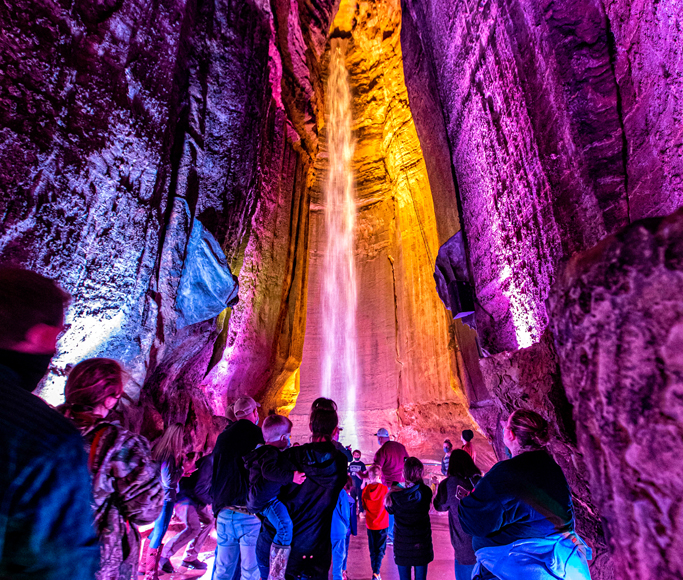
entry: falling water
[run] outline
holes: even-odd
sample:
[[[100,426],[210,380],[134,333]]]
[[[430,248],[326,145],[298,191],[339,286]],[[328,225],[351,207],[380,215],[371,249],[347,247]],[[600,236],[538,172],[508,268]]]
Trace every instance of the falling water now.
[[[329,169],[324,189],[324,205],[326,232],[326,246],[323,275],[322,321],[323,349],[322,380],[322,395],[337,400],[343,431],[343,442],[354,446],[358,445],[355,410],[358,381],[356,317],[357,299],[357,287],[354,257],[354,235],[356,215],[355,195],[351,163],[354,147],[351,129],[352,124],[351,99],[348,77],[344,62],[345,44],[342,39],[333,39],[326,98]]]

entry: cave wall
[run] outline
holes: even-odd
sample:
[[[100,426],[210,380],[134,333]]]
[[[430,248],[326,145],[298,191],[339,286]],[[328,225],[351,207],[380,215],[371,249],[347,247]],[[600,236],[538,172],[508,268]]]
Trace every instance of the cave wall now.
[[[610,482],[604,468],[590,465],[622,451],[604,429],[595,426],[575,405],[581,396],[603,409],[593,398],[590,381],[578,395],[569,349],[560,349],[559,320],[571,316],[558,308],[550,313],[547,300],[570,259],[642,217],[666,215],[683,205],[683,188],[680,183],[682,137],[680,132],[682,81],[680,55],[681,14],[676,2],[540,2],[525,0],[419,2],[404,0],[402,39],[406,81],[420,142],[431,155],[446,157],[436,165],[450,164],[453,172],[430,172],[430,182],[453,182],[466,249],[468,275],[476,296],[476,327],[481,348],[479,388],[467,389],[471,412],[501,454],[499,420],[518,407],[537,409],[556,427],[550,449],[568,477],[574,495],[579,531],[590,541],[597,557],[591,566],[593,578],[640,578],[611,539],[625,531],[602,491]],[[633,546],[649,550],[635,532],[620,541]],[[633,498],[638,493],[628,480],[620,491]],[[473,361],[472,347],[461,343]],[[591,424],[592,438],[584,434]],[[614,556],[615,572],[608,551]]]
[[[321,93],[316,71],[336,2],[300,5],[298,1],[165,1],[128,0],[119,2],[61,4],[25,2],[2,7],[0,109],[4,147],[0,153],[2,196],[0,261],[18,263],[57,279],[74,297],[67,316],[67,328],[41,394],[52,403],[59,402],[69,366],[89,356],[109,356],[121,360],[132,377],[127,389],[136,399],[142,390],[143,409],[134,412],[136,425],[147,422],[153,431],[164,421],[189,421],[223,410],[226,395],[245,392],[261,397],[267,408],[290,408],[297,391],[292,376],[301,358],[304,331],[308,230],[309,169],[317,152],[316,95]],[[194,217],[217,239],[240,283],[240,303],[214,319],[179,329],[175,301]]]

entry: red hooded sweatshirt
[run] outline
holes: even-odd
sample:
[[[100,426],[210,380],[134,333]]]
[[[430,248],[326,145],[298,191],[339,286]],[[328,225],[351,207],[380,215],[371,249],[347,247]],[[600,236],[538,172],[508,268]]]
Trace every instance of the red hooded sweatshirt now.
[[[375,530],[387,529],[389,525],[389,516],[384,506],[384,498],[388,491],[388,487],[381,483],[371,483],[364,488],[362,495],[362,499],[366,512],[366,524],[368,529]]]

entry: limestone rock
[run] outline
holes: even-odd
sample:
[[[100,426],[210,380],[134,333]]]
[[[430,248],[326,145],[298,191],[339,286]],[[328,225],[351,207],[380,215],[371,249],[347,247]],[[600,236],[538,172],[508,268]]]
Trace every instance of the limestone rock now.
[[[640,220],[572,260],[550,299],[552,325],[563,381],[569,401],[574,405],[579,447],[586,462],[592,495],[606,524],[617,578],[625,580],[672,579],[683,575],[681,549],[683,468],[683,436],[681,432],[683,377],[683,209],[667,218]]]

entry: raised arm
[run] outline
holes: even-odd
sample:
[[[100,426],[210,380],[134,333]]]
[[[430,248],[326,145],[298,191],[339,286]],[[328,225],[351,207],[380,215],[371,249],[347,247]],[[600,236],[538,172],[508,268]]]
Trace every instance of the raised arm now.
[[[439,485],[437,491],[433,504],[435,509],[442,512],[448,510],[451,504],[450,498],[448,496],[448,488],[447,479],[444,479]]]
[[[505,522],[505,511],[497,492],[491,484],[491,477],[492,472],[481,480],[473,492],[462,499],[458,508],[459,518],[464,531],[473,536],[484,537],[501,529]]]

